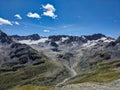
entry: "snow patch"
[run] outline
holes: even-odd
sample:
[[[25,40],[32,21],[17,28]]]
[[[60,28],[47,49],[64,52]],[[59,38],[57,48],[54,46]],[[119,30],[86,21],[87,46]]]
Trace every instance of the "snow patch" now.
[[[59,44],[69,39],[69,37],[62,37],[61,40],[57,41],[56,40],[56,44]]]
[[[99,40],[101,40],[105,42],[109,42],[114,41],[114,40],[106,38],[107,37],[103,37]]]
[[[96,45],[96,40],[91,40],[93,41],[86,41],[88,42],[82,45],[84,47],[90,47]]]
[[[93,40],[89,41],[91,40],[87,41],[88,42],[82,45],[84,47],[91,47],[96,45],[96,43],[97,45],[99,41],[106,42],[104,43],[108,43],[115,40],[109,38],[103,37],[97,40]]]
[[[86,37],[84,36],[80,36],[84,39],[86,39]]]
[[[19,43],[26,44],[30,45],[33,44],[45,43],[48,39],[49,38],[42,38],[38,40],[23,40],[19,41]]]
[[[62,39],[62,43],[63,42],[69,39],[68,37],[62,37],[61,41]]]
[[[54,42],[57,44],[58,44],[62,43],[59,41]]]

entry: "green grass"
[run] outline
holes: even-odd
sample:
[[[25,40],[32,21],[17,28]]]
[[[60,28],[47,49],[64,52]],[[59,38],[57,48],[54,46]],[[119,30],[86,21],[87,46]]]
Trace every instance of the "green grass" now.
[[[67,69],[62,66],[60,66],[54,63],[50,63],[52,62],[46,60],[45,63],[43,63],[39,65],[33,65],[23,68],[22,68],[18,70],[13,72],[11,71],[12,72],[1,73],[0,76],[0,90],[6,90],[13,87],[20,85],[21,86],[30,84],[34,85],[38,85],[36,86],[41,85],[41,86],[48,85],[54,85],[59,82],[63,80],[64,78],[68,77],[69,73],[69,71],[67,71]],[[63,72],[64,72],[66,73],[66,75],[62,74],[59,74]]]
[[[44,63],[44,64],[36,66],[33,66],[27,67],[23,69],[21,69],[17,71],[13,72],[9,72],[1,74],[0,75],[0,89],[2,89],[2,90],[7,88],[15,86],[15,85],[19,85],[20,83],[20,85],[28,83],[31,83],[32,79],[34,76],[42,73],[46,71],[48,70],[46,69],[50,66],[49,65],[48,63]],[[39,76],[42,78],[42,75]]]
[[[82,78],[82,79],[74,81],[73,83],[78,83],[91,82],[102,82],[100,83],[105,82],[109,82],[113,80],[115,80],[119,78],[120,78],[120,72],[110,71],[106,72],[94,73],[91,73]]]
[[[120,60],[111,60],[109,61],[105,61],[100,63],[98,67],[94,70],[88,73],[84,73],[80,74],[69,81],[68,83],[77,84],[77,83],[92,82],[102,82],[100,83],[104,82],[108,82],[119,79],[120,77],[120,71],[119,70],[115,70],[116,68],[120,68]]]
[[[24,85],[26,86],[17,87],[9,90],[53,90],[53,87],[49,86],[38,86],[28,85]]]

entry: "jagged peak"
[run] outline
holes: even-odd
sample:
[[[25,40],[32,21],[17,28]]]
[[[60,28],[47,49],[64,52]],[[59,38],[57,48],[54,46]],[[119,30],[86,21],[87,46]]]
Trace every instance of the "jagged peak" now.
[[[34,40],[38,40],[42,37],[37,34],[31,34],[33,35],[22,36],[18,35],[15,35],[9,36],[18,40],[29,40],[27,39]]]
[[[99,33],[91,35],[85,35],[84,37],[89,40],[95,40],[99,39],[103,37],[107,37],[103,34]]]
[[[5,43],[8,44],[12,43],[13,41],[8,35],[1,30],[0,31],[0,43],[5,44]]]
[[[120,43],[120,36],[119,36],[116,41],[118,43]]]
[[[0,35],[1,35],[5,34],[1,29],[0,31]]]

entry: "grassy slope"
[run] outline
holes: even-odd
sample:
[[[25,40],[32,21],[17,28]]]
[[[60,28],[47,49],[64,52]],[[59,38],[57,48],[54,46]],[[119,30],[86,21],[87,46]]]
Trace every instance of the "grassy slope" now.
[[[54,87],[46,86],[38,86],[28,85],[24,85],[26,86],[17,87],[9,90],[52,90],[53,88]]]
[[[69,72],[63,67],[65,66],[60,66],[54,63],[52,63],[47,60],[46,61],[46,62],[42,64],[38,65],[31,65],[31,66],[20,69],[18,71],[12,72],[8,72],[0,74],[0,90],[6,90],[13,87],[18,86],[18,85],[21,86],[29,84],[36,85],[54,85],[58,82],[59,82],[65,78],[69,75]]]
[[[79,75],[68,82],[70,84],[74,84],[88,82],[102,82],[100,83],[105,82],[107,82],[115,80],[120,78],[120,70],[119,72],[120,66],[120,60],[115,60],[111,61],[105,61],[99,64],[99,67],[94,70],[94,71],[87,73],[86,72],[82,74]],[[39,86],[26,85],[21,87],[17,87],[13,89],[10,90],[54,90],[54,87],[48,86],[41,86],[43,87]],[[56,89],[59,90],[59,88]]]
[[[94,70],[88,73],[85,72],[85,73],[80,74],[71,80],[70,79],[69,83],[74,83],[74,84],[78,83],[89,82],[107,82],[118,79],[120,78],[120,60],[114,60],[110,61],[105,61],[99,64],[99,66]]]

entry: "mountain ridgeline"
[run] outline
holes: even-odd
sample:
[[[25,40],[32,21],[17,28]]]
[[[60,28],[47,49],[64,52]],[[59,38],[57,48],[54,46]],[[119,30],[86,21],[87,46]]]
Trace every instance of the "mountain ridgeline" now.
[[[53,87],[58,87],[58,86],[74,84],[89,82],[107,82],[120,79],[120,70],[119,72],[120,64],[120,37],[117,39],[113,39],[115,38],[108,37],[102,34],[96,34],[85,36],[86,35],[80,36],[56,35],[55,35],[47,37],[43,37],[36,34],[25,36],[14,35],[10,36],[1,31],[0,32],[0,90],[5,90],[17,87],[18,86],[30,85],[41,86],[45,86],[52,87],[52,89],[50,90],[54,90]],[[63,90],[65,89],[59,88],[59,90]],[[54,89],[57,90],[58,88]]]

